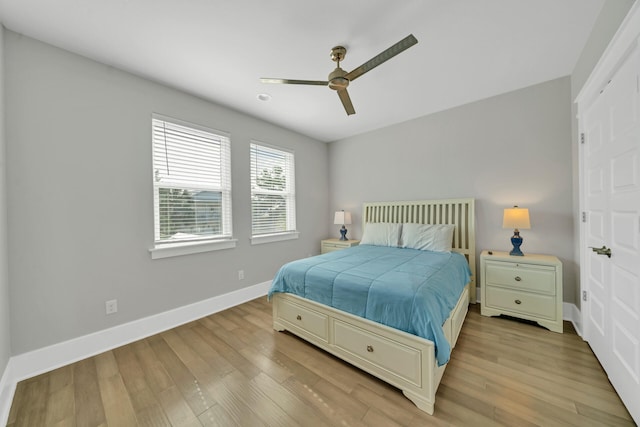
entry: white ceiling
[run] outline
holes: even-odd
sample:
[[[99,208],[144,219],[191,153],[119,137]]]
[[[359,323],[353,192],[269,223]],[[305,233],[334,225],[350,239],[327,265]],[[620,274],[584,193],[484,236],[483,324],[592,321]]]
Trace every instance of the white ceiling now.
[[[605,0],[326,0],[322,1],[282,0],[0,0],[0,20],[9,29],[110,65],[171,86],[324,141],[332,141],[556,78],[571,74]],[[343,45],[348,51],[341,68],[350,71],[411,33],[418,39],[419,43],[351,83],[349,92],[357,114],[347,117],[336,93],[325,86],[267,85],[258,82],[260,77],[325,80],[335,66],[328,55],[332,46]],[[258,93],[268,93],[273,97],[269,102],[257,101]]]

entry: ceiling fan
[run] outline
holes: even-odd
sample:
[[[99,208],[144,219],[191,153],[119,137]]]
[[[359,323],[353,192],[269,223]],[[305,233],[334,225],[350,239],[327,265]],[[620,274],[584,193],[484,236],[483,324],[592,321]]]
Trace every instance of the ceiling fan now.
[[[337,63],[337,67],[329,74],[327,81],[262,78],[259,80],[263,83],[290,84],[328,86],[332,89],[337,91],[339,97],[348,115],[356,114],[347,90],[349,83],[359,77],[402,52],[417,43],[417,39],[411,34],[395,44],[348,73],[340,67],[340,63],[344,58],[346,54],[346,48],[342,46],[337,46],[331,49],[331,59]]]

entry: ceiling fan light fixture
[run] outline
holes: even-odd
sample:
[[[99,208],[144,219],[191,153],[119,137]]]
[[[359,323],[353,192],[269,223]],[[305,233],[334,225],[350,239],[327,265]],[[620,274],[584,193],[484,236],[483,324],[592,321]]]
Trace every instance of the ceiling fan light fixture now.
[[[328,85],[331,89],[336,90],[345,89],[349,84],[349,80],[343,77],[335,77],[330,80]]]
[[[347,73],[339,67],[338,67],[329,74],[328,79],[328,86],[332,89],[336,90],[345,89],[349,84],[349,79],[345,77]]]

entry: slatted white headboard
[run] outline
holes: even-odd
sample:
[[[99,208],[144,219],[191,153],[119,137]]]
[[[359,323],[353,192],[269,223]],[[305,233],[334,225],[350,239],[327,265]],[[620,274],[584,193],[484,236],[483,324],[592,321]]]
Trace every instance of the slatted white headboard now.
[[[470,198],[457,199],[428,200],[416,201],[384,202],[364,202],[363,207],[363,231],[369,222],[409,223],[430,224],[455,224],[455,228],[452,247],[453,251],[463,254],[468,260],[472,276],[470,286],[470,302],[476,303],[476,291],[475,220],[474,199]]]

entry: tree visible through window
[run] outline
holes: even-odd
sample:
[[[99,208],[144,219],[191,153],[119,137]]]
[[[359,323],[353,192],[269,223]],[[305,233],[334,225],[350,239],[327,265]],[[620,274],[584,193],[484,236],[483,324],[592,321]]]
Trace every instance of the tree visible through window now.
[[[231,238],[231,209],[230,142],[228,136],[200,127],[154,116],[153,121],[154,206],[155,222],[155,243],[165,243],[196,240]]]
[[[167,239],[183,237],[190,235],[196,236],[217,235],[222,234],[222,192],[200,191],[192,189],[180,189],[159,187],[160,225],[160,239]]]
[[[252,208],[252,235],[254,236],[295,231],[296,226],[295,219],[295,211],[294,158],[293,153],[261,144],[252,143],[250,148],[251,154],[251,186]]]

